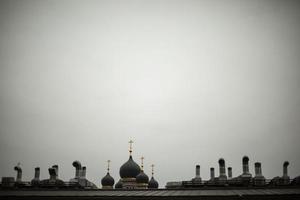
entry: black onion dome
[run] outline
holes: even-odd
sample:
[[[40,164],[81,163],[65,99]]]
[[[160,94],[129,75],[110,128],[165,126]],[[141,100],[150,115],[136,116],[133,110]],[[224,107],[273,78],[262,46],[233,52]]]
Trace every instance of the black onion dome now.
[[[158,186],[159,186],[157,181],[152,177],[149,182],[148,184],[148,188],[158,188]]]
[[[114,185],[114,181],[113,176],[112,178],[108,172],[106,175],[106,176],[103,177],[101,181],[102,186],[113,186]]]
[[[121,180],[121,179],[115,184],[115,188],[122,188],[123,184]]]
[[[120,173],[120,177],[123,178],[136,178],[136,176],[140,173],[140,169],[139,165],[135,162],[133,161],[132,156],[130,156],[128,161],[121,166],[119,173]]]
[[[149,177],[145,174],[143,170],[136,176],[136,179],[137,183],[148,183],[149,181]]]

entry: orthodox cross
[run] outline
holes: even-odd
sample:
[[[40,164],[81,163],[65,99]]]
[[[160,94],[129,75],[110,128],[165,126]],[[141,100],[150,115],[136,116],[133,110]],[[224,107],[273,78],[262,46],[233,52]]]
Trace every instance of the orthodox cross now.
[[[132,145],[133,141],[131,139],[129,142],[130,146],[129,151],[131,156],[132,152]]]
[[[154,164],[151,165],[152,171],[152,178],[154,174]]]
[[[110,165],[110,162],[112,161],[108,160],[107,161],[107,170],[109,174]]]
[[[141,168],[143,171],[143,163],[144,157],[142,155],[141,160]]]

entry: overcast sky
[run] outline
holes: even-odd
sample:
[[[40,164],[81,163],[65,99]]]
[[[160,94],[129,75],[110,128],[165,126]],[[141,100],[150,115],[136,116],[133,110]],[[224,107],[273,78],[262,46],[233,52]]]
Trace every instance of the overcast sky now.
[[[201,179],[209,179],[209,167],[215,167],[218,176],[218,159],[224,157],[227,167],[232,166],[234,177],[242,173],[241,156],[248,155],[250,159],[250,172],[254,174],[254,162],[262,161],[262,172],[268,178],[282,175],[282,165],[285,160],[290,161],[289,173],[292,178],[300,174],[300,65],[300,1],[245,0],[209,1],[172,0],[126,1],[6,1],[0,0],[0,176],[15,176],[14,166],[20,161],[23,171],[23,179],[29,181],[34,177],[34,167],[41,166],[41,179],[49,178],[48,168],[54,164],[59,164],[59,177],[67,182],[76,174],[71,162],[78,160],[87,167],[87,177],[100,187],[100,180],[106,173],[106,160],[111,159],[111,173],[117,182],[119,178],[119,168],[128,158],[128,140],[133,139],[133,159],[140,164],[140,156],[145,156],[145,172],[151,176],[151,163],[155,164],[155,177],[163,188],[167,181],[188,180],[194,177],[195,165],[201,164]]]

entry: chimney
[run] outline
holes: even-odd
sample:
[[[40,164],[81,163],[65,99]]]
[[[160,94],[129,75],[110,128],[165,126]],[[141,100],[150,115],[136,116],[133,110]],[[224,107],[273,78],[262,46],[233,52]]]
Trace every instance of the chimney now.
[[[215,174],[214,169],[212,166],[210,169],[210,177],[212,181],[215,177]]]
[[[246,156],[244,156],[242,160],[243,168],[243,174],[249,174],[249,163],[248,165],[249,161],[249,158]]]
[[[57,180],[58,176],[58,165],[53,165],[52,168],[55,169],[55,177]]]
[[[78,161],[74,161],[72,164],[75,168],[76,169],[75,174],[75,179],[80,177],[81,171],[82,170],[81,163]]]
[[[85,166],[83,167],[82,168],[82,172],[81,176],[82,178],[86,178],[86,166]]]
[[[196,165],[196,178],[200,178],[200,165]]]
[[[17,172],[16,182],[18,183],[22,182],[22,170],[20,166],[16,166],[15,165],[14,170],[18,171]]]
[[[256,186],[264,186],[266,184],[265,179],[265,178],[262,174],[261,163],[259,162],[257,162],[254,164],[255,168],[255,177],[251,180],[253,180],[253,184]]]
[[[262,176],[261,163],[260,162],[256,162],[255,165],[255,175],[256,177],[261,176]]]
[[[35,173],[34,178],[35,180],[39,180],[40,174],[40,168],[38,167],[35,168]]]
[[[48,169],[50,177],[50,180],[56,180],[57,175],[56,174],[56,169],[52,167]]]
[[[289,162],[287,161],[285,161],[283,165],[283,177],[288,177],[288,168]]]
[[[220,160],[219,158],[219,178],[228,178],[226,176],[225,161],[222,157]]]
[[[232,178],[232,167],[228,167],[228,178]]]

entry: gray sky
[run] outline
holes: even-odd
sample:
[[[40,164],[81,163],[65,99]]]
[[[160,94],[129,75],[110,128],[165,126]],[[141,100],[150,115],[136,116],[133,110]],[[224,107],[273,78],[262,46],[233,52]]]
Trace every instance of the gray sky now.
[[[25,180],[32,180],[35,166],[41,167],[41,179],[49,178],[47,168],[57,163],[60,168],[60,178],[66,181],[75,176],[71,161],[80,160],[87,168],[87,177],[99,186],[101,178],[106,174],[106,159],[112,160],[111,173],[115,180],[119,179],[119,168],[128,158],[128,140],[134,139],[133,156],[139,164],[141,155],[145,156],[145,172],[150,176],[150,164],[155,163],[155,177],[163,187],[167,181],[192,179],[196,163],[201,165],[201,177],[208,180],[210,167],[216,167],[218,176],[218,158],[223,157],[226,161],[226,167],[231,166],[235,177],[242,172],[241,161],[243,155],[250,156],[250,171],[254,174],[254,162],[261,161],[263,174],[268,178],[282,174],[282,163],[286,160],[290,161],[289,173],[292,178],[300,174],[299,146],[300,136],[300,5],[299,1],[238,0],[234,1],[122,1],[115,1],[0,1],[0,176],[15,176],[14,166],[21,161]]]

